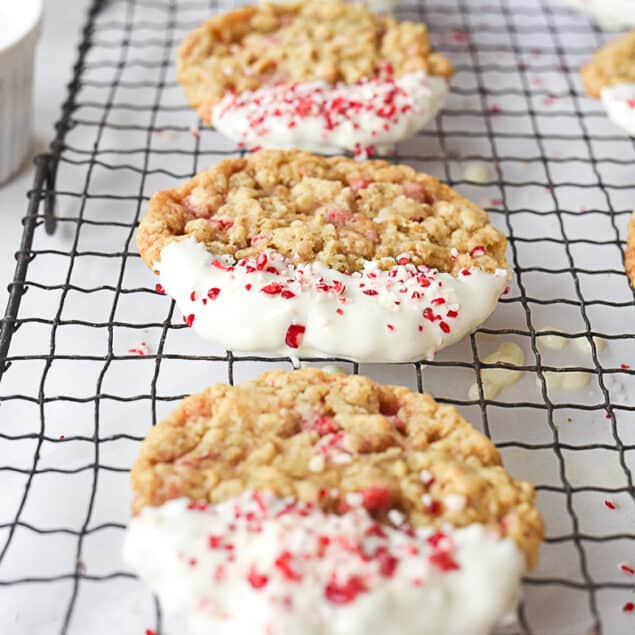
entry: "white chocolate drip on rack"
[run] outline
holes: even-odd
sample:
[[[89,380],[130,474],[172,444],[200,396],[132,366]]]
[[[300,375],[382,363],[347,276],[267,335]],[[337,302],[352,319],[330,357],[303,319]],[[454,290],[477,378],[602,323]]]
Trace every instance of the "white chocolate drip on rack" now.
[[[563,0],[564,3],[570,6],[590,15],[596,20],[600,27],[609,30],[613,30],[635,26],[635,0]]]
[[[379,77],[348,85],[341,83],[333,86],[321,81],[289,85],[280,83],[264,86],[258,90],[226,95],[213,109],[212,117],[215,128],[245,148],[297,148],[313,152],[333,154],[349,151],[362,158],[390,149],[396,143],[413,135],[435,117],[445,100],[448,90],[445,79],[420,72],[407,74],[399,78],[394,78],[391,71]]]

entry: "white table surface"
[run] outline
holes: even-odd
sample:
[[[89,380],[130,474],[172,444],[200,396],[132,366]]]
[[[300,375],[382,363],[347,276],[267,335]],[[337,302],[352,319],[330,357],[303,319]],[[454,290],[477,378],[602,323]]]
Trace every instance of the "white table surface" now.
[[[62,102],[66,94],[66,85],[70,78],[71,68],[75,58],[80,28],[84,20],[89,0],[45,0],[45,19],[43,33],[37,49],[34,94],[34,128],[33,153],[45,152],[54,134],[54,123],[59,118]],[[34,167],[30,158],[14,178],[0,187],[0,311],[3,315],[7,297],[7,286],[13,278],[15,262],[14,254],[18,247],[22,229],[21,220],[25,213],[27,204],[26,193],[32,185]],[[0,0],[1,4],[10,0]]]

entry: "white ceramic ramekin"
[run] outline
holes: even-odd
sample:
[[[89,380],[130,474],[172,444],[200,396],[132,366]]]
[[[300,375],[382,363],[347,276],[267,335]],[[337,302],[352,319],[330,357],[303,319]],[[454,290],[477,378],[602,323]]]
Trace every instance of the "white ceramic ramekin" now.
[[[33,73],[35,48],[41,29],[43,8],[41,0],[0,0],[0,183],[5,182],[15,173],[25,160],[31,147],[32,131]]]

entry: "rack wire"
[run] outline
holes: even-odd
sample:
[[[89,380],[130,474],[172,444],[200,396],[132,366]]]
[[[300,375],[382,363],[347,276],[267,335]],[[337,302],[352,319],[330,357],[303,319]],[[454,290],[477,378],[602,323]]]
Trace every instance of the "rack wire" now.
[[[622,269],[626,226],[635,196],[635,144],[607,122],[600,105],[584,96],[576,70],[608,36],[552,0],[412,0],[400,3],[399,17],[426,21],[435,45],[457,65],[450,101],[437,122],[399,148],[395,159],[437,175],[489,209],[493,222],[507,233],[514,280],[493,318],[469,338],[427,363],[364,366],[330,358],[344,370],[427,390],[442,402],[454,404],[497,444],[511,473],[534,481],[548,530],[540,568],[528,576],[518,620],[504,632],[540,635],[624,634],[635,631],[635,615],[623,609],[635,599],[634,580],[619,564],[635,562],[635,407],[629,398],[635,383],[634,297]],[[149,594],[121,563],[119,554],[130,498],[127,473],[145,432],[182,397],[215,381],[239,382],[273,366],[290,367],[290,359],[257,357],[216,350],[199,341],[183,324],[174,304],[153,291],[154,281],[134,250],[133,234],[151,194],[238,150],[194,117],[173,77],[175,50],[183,36],[211,13],[237,3],[203,0],[93,0],[82,34],[74,74],[49,153],[39,156],[6,314],[0,329],[0,625],[5,635],[172,632]],[[526,353],[517,384],[486,400],[482,371],[510,366],[484,362],[486,355],[506,340],[516,342]],[[555,391],[549,374],[588,373],[590,385],[575,391]],[[491,183],[472,183],[463,176],[469,162],[484,162],[492,167]],[[548,335],[562,336],[570,345],[560,352],[543,345]],[[466,397],[475,381],[479,399]]]

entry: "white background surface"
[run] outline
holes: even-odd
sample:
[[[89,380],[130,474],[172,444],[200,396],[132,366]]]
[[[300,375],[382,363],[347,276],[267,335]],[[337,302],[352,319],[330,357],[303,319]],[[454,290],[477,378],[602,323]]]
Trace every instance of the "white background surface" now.
[[[54,135],[54,124],[60,116],[62,102],[66,94],[66,84],[70,79],[71,67],[75,59],[79,30],[85,17],[88,0],[45,0],[45,20],[43,33],[36,53],[34,127],[33,153],[43,152]],[[7,296],[6,287],[13,277],[15,261],[14,256],[22,230],[21,218],[25,215],[27,203],[26,192],[31,188],[34,170],[30,159],[9,183],[0,186],[0,312],[4,313]],[[11,4],[12,0],[0,0],[0,4]]]
[[[125,568],[118,557],[123,531],[102,524],[127,522],[130,494],[127,470],[138,452],[138,441],[154,419],[165,415],[178,396],[227,379],[227,363],[199,357],[219,354],[186,329],[169,328],[160,366],[153,357],[126,359],[127,349],[145,338],[154,354],[163,331],[161,322],[183,323],[166,298],[150,293],[155,279],[132,253],[129,227],[140,210],[135,202],[91,198],[83,209],[79,199],[60,195],[58,213],[73,220],[82,211],[86,219],[110,225],[84,224],[77,236],[74,223],[61,222],[54,238],[37,229],[34,248],[59,250],[62,255],[42,254],[31,265],[28,280],[56,286],[69,281],[83,289],[109,285],[113,288],[89,293],[70,291],[64,298],[61,320],[84,320],[84,325],[62,324],[53,337],[56,355],[83,356],[86,360],[56,359],[43,376],[44,360],[15,361],[0,385],[0,395],[26,396],[2,403],[2,432],[35,435],[25,440],[0,441],[0,456],[11,466],[29,472],[40,432],[39,391],[44,395],[45,435],[36,467],[60,470],[36,474],[20,521],[45,529],[91,530],[81,545],[82,570],[89,576],[109,576]],[[476,56],[455,43],[451,59],[462,67],[454,85],[473,88],[480,79],[492,87],[520,91],[518,96],[488,99],[455,91],[441,119],[400,149],[413,156],[446,154],[451,160],[418,160],[415,166],[441,177],[461,181],[467,155],[480,155],[494,167],[493,151],[524,160],[500,160],[503,185],[458,185],[458,190],[492,209],[492,222],[517,238],[514,265],[563,269],[564,273],[527,272],[521,276],[534,329],[554,327],[573,334],[585,331],[585,316],[594,331],[613,338],[599,359],[632,392],[635,377],[618,369],[621,362],[635,366],[634,339],[620,336],[634,324],[632,293],[621,273],[621,253],[617,237],[624,239],[629,207],[635,198],[632,167],[612,164],[613,158],[635,158],[632,144],[601,115],[598,104],[581,96],[576,69],[589,53],[568,55],[571,76],[540,70],[558,63],[556,56],[525,54],[527,81],[541,80],[542,89],[565,94],[573,84],[577,95],[546,103],[542,95],[525,97],[514,54],[478,51],[478,63],[506,65],[506,73],[472,71]],[[624,583],[617,563],[635,560],[633,541],[583,542],[584,562],[570,538],[573,529],[567,503],[576,515],[579,532],[593,536],[633,532],[635,504],[628,494],[614,495],[620,510],[607,512],[604,492],[578,491],[567,502],[562,486],[624,488],[626,478],[604,410],[583,410],[604,401],[596,378],[586,389],[572,393],[547,391],[555,410],[548,413],[537,373],[529,371],[482,415],[478,405],[466,403],[460,411],[482,430],[487,426],[512,474],[542,486],[537,499],[547,521],[547,536],[564,540],[544,546],[541,568],[532,576],[573,580],[573,587],[526,585],[527,612],[537,635],[586,635],[591,625],[588,594],[579,588],[588,574],[594,581]],[[212,131],[202,130],[199,162],[174,150],[192,151],[196,143],[188,129],[195,121],[178,87],[139,89],[134,84],[157,81],[157,72],[128,62],[122,78],[133,86],[116,90],[114,102],[142,105],[139,110],[114,107],[99,145],[100,159],[119,166],[114,170],[95,166],[90,179],[91,194],[149,195],[219,158],[215,151],[232,148]],[[0,587],[1,635],[56,635],[72,597],[79,542],[76,535],[56,531],[42,535],[19,526],[0,569],[0,581],[43,576],[69,576],[58,582]],[[81,579],[69,635],[140,635],[154,624],[151,595],[137,582],[118,577],[101,581]],[[36,85],[37,136],[48,142],[63,97],[81,15],[78,2],[50,2]],[[516,279],[507,302],[500,305],[487,327],[519,330],[517,335],[476,336],[475,341],[481,359],[504,341],[513,340],[525,351],[528,366],[536,363],[528,332],[528,323]],[[0,193],[4,225],[0,234],[4,276],[12,275],[18,223],[25,210],[24,191],[32,184],[29,173]],[[425,388],[439,398],[465,400],[476,373],[469,367],[456,370],[426,368]],[[526,26],[530,20],[471,10],[475,46],[510,45],[508,20]],[[43,356],[49,352],[50,327],[33,322],[23,324],[13,340],[10,354]],[[24,491],[24,473],[0,473],[0,525],[14,519]],[[601,591],[597,598],[608,625],[607,634],[623,635],[630,626],[620,608],[634,593]],[[60,290],[44,292],[32,284],[21,308],[21,317],[50,319],[60,301]],[[612,388],[613,403],[618,405],[616,430],[625,444],[635,445],[635,421],[626,395]],[[590,356],[572,346],[561,352],[543,350],[543,365],[593,368]],[[362,366],[361,371],[373,377],[416,387],[414,366]],[[60,168],[59,189],[79,191],[88,177],[87,165],[66,164]],[[597,47],[598,39],[582,19],[560,13],[558,23],[579,28],[571,47]],[[122,155],[117,151],[145,147],[149,134],[117,127],[134,123],[154,127],[145,178],[121,164],[144,168],[144,152]],[[100,118],[102,111],[85,103],[104,100],[105,90],[86,87],[76,117],[86,122]],[[430,15],[437,43],[461,25],[459,11]],[[571,264],[580,269],[614,268],[615,274],[578,276],[581,292],[590,303],[581,310],[573,277],[566,271]],[[96,128],[81,124],[68,133],[69,145],[91,151]],[[134,51],[130,58],[156,61],[162,53],[161,30],[149,34],[139,27],[137,38],[159,37],[159,45]],[[519,37],[525,50],[551,43],[538,19],[535,35],[529,25]],[[473,363],[469,339],[441,354],[440,360]],[[112,1],[99,23],[123,19],[132,2]],[[76,237],[79,252],[98,250],[112,255],[107,259],[83,254],[70,271],[66,254]],[[269,365],[238,362],[234,368],[236,381],[248,380]],[[166,11],[149,9],[134,15],[138,25],[149,19],[167,25]],[[201,2],[178,11],[184,24],[202,20]],[[113,80],[113,68],[90,68],[85,78]],[[495,6],[496,0],[455,1],[451,6]],[[550,448],[555,430],[566,447],[559,456]],[[488,104],[522,115],[487,116]],[[103,61],[108,55],[102,46],[90,54],[88,62]],[[150,105],[157,98],[164,108],[153,122]],[[547,239],[564,237],[572,240],[569,250]],[[635,470],[635,450],[627,451],[624,461]],[[122,35],[116,28],[100,37],[117,41]],[[608,299],[624,305],[613,309],[594,302]],[[486,135],[488,125],[497,136],[495,149]],[[495,32],[483,35],[480,22],[487,21]],[[576,449],[593,442],[603,444],[602,449]],[[518,2],[519,6],[540,7],[539,0]],[[153,384],[159,399],[154,407],[149,397]],[[597,160],[595,172],[587,161],[591,150]],[[113,293],[120,277],[126,294]],[[585,112],[584,131],[574,113]],[[493,200],[503,197],[509,216]],[[110,349],[114,358],[104,364],[103,355]],[[542,133],[541,147],[531,135]],[[66,158],[87,159],[69,151]],[[521,400],[530,406],[508,408]],[[607,241],[601,246],[579,240]],[[0,546],[8,532],[0,528]],[[548,117],[555,108],[564,115]],[[112,326],[115,321],[138,326]]]

